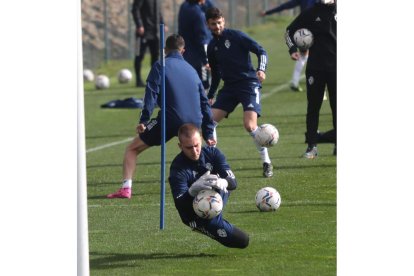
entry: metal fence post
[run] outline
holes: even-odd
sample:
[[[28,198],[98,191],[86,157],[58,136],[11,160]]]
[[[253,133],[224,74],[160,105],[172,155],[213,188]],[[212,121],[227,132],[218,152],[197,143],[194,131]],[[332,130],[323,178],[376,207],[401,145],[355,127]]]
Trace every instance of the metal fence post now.
[[[106,64],[110,59],[110,50],[109,31],[109,13],[108,0],[103,0],[104,2],[104,46],[104,58]]]

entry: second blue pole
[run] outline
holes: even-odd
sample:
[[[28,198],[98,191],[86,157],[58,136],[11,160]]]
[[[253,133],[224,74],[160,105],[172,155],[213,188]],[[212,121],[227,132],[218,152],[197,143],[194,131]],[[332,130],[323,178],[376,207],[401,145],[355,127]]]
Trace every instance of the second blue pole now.
[[[160,230],[164,229],[165,225],[164,223],[165,195],[165,155],[166,157],[165,148],[165,131],[166,127],[165,114],[165,68],[164,45],[164,24],[160,24],[160,50],[161,72],[161,177],[160,200]]]

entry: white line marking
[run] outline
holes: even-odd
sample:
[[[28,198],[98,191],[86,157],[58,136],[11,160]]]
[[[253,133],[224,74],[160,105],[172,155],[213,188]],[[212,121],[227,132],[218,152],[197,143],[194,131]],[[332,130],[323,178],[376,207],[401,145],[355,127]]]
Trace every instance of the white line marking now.
[[[133,140],[133,137],[132,137],[122,140],[106,144],[93,148],[86,150],[86,153],[97,151],[102,149],[110,147],[121,144],[129,142]]]
[[[101,150],[106,148],[129,142],[133,140],[133,137],[130,137],[130,138],[106,144],[93,148],[86,150],[86,153],[88,153]],[[279,86],[274,87],[272,90],[263,94],[262,95],[261,99],[264,99],[289,87],[289,83],[286,83]],[[302,80],[305,76],[303,74],[300,79]],[[242,105],[239,105],[236,107],[240,107]]]

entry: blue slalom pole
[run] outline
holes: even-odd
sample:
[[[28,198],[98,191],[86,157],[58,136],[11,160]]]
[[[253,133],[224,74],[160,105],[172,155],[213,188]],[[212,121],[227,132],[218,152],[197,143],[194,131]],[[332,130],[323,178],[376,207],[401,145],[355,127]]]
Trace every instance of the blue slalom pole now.
[[[164,24],[160,24],[160,50],[161,72],[161,178],[160,201],[160,229],[163,230],[164,228],[164,220],[165,198],[165,155],[166,157],[165,150],[165,130],[166,126],[165,117],[165,68],[164,45]]]

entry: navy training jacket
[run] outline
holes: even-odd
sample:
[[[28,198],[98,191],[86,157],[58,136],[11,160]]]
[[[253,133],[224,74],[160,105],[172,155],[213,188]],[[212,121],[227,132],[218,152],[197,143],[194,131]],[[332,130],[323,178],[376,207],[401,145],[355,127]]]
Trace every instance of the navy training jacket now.
[[[202,133],[205,140],[212,138],[214,126],[210,106],[200,79],[195,70],[182,56],[177,50],[165,56],[165,66],[166,126],[177,128],[186,123],[192,123],[202,128]],[[161,64],[158,60],[153,66],[148,76],[145,92],[144,103],[139,122],[144,124],[148,122],[156,105],[161,106]]]

